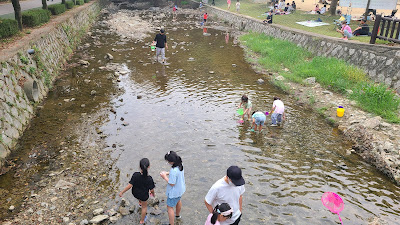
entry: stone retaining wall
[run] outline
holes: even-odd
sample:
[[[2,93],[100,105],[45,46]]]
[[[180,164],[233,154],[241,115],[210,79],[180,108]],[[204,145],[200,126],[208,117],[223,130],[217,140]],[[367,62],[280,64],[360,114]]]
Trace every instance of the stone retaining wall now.
[[[1,62],[0,73],[0,167],[3,165],[4,161],[16,144],[18,139],[29,124],[30,119],[34,116],[34,110],[40,101],[46,96],[53,81],[57,76],[63,65],[81,39],[100,11],[100,3],[98,1],[81,6],[74,12],[66,19],[52,28],[41,33],[41,37],[33,37],[33,41],[27,45],[20,48],[18,53],[14,55],[10,58]],[[34,49],[35,53],[30,55],[27,51],[29,49]],[[49,27],[43,27],[44,30]]]
[[[226,21],[239,30],[259,32],[277,38],[290,41],[297,44],[302,47],[317,55],[340,58],[348,62],[365,70],[373,81],[386,84],[400,93],[400,47],[396,47],[380,45],[373,45],[365,43],[361,43],[356,41],[345,41],[340,39],[307,32],[274,24],[269,25],[263,24],[261,20],[238,14],[229,12],[212,6],[207,6],[207,12],[217,18]]]

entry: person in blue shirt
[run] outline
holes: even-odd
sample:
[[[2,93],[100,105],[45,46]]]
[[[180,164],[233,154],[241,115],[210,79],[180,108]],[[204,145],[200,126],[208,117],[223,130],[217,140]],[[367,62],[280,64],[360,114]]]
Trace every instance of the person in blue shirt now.
[[[163,171],[159,174],[167,183],[167,188],[166,192],[167,198],[167,208],[169,220],[169,224],[172,225],[174,224],[174,218],[180,219],[180,213],[182,206],[181,198],[185,191],[186,190],[183,165],[181,157],[176,154],[178,153],[171,151],[166,154],[164,158],[172,167],[169,172]],[[174,207],[176,207],[176,216],[174,213]]]

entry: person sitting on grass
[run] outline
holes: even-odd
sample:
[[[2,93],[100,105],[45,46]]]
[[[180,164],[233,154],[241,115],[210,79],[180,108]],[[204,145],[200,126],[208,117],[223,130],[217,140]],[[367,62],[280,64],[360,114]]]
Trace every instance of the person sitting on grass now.
[[[352,32],[352,31],[349,25],[348,25],[346,20],[342,21],[342,26],[341,30],[337,29],[335,30],[338,32],[342,34],[344,36],[340,39],[347,40],[353,37]]]
[[[319,14],[325,14],[327,9],[325,4],[319,11],[315,11]]]
[[[297,8],[295,1],[292,1],[292,5],[291,5],[294,10],[296,10],[296,6]]]
[[[369,26],[365,23],[368,22],[364,19],[363,18],[360,22],[360,25],[353,31],[353,35],[355,36],[364,35],[369,35]]]
[[[272,24],[272,22],[273,16],[272,18],[273,14],[272,16],[273,10],[272,10],[267,13],[267,17],[265,21],[264,19],[263,22],[265,24]]]
[[[317,3],[314,10],[315,13],[318,13],[320,10],[319,6]]]

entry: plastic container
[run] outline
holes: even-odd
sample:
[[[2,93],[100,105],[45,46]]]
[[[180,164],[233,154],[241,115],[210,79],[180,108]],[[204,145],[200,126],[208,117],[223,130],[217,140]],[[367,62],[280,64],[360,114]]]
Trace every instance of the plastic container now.
[[[343,106],[338,106],[337,111],[337,116],[339,117],[343,117],[345,109],[344,110]]]
[[[239,108],[237,111],[237,114],[241,116],[242,114],[243,116],[244,110],[243,112],[243,108]]]
[[[157,48],[153,45],[151,45],[151,51],[155,51],[155,48]]]

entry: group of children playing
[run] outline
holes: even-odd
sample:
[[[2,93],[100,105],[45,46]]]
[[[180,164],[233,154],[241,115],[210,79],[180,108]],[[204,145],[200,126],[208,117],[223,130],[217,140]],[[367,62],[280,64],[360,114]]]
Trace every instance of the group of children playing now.
[[[170,172],[162,171],[160,173],[161,178],[167,182],[166,192],[167,198],[167,210],[170,225],[173,225],[175,220],[181,218],[180,214],[182,207],[181,197],[185,193],[186,189],[184,170],[181,157],[175,151],[171,151],[164,155],[164,158],[171,167]],[[155,197],[155,184],[152,177],[149,175],[148,171],[150,167],[150,161],[146,158],[141,159],[139,164],[140,172],[133,173],[128,185],[118,194],[121,198],[130,188],[133,196],[139,201],[139,205],[141,208],[141,215],[139,223],[144,224],[147,218],[147,201],[150,196]],[[243,122],[245,115],[247,115],[249,120],[252,120],[252,131],[261,130],[266,120],[266,115],[271,114],[271,126],[276,126],[282,122],[282,119],[285,119],[284,106],[283,102],[278,97],[274,97],[274,100],[272,108],[270,112],[254,111],[250,117],[250,115],[253,105],[246,95],[242,95],[239,107],[243,107],[244,112],[241,118]],[[208,215],[205,225],[218,225],[232,216],[233,211],[228,203],[222,203],[216,205],[212,213]]]
[[[164,171],[160,172],[160,175],[167,183],[166,193],[167,197],[167,209],[169,220],[169,224],[173,225],[175,220],[181,218],[180,213],[182,206],[181,198],[186,189],[183,166],[181,157],[175,151],[170,151],[163,157],[171,167],[169,172]],[[133,174],[129,183],[119,194],[121,198],[124,193],[130,189],[134,197],[139,200],[139,205],[141,208],[141,216],[139,224],[145,224],[147,217],[147,201],[150,196],[155,197],[155,191],[154,193],[155,184],[152,177],[147,173],[150,166],[149,158],[142,158],[139,163],[140,171]],[[215,205],[213,213],[209,214],[205,223],[205,225],[219,225],[220,223],[228,218],[232,217],[233,210],[231,209],[230,204],[225,203]],[[174,212],[174,206],[176,210],[176,215]]]
[[[271,126],[278,126],[285,118],[284,108],[285,108],[283,103],[280,99],[279,97],[274,97],[274,100],[273,105],[270,112],[264,112],[257,110],[252,112],[251,116],[250,117],[250,113],[252,110],[252,104],[251,102],[246,95],[242,95],[241,102],[238,107],[239,108],[243,107],[243,114],[240,121],[241,123],[244,122],[244,118],[247,114],[249,122],[250,121],[252,121],[251,131],[253,132],[257,131],[261,132],[262,128],[263,127],[266,120],[266,115],[271,115]]]

